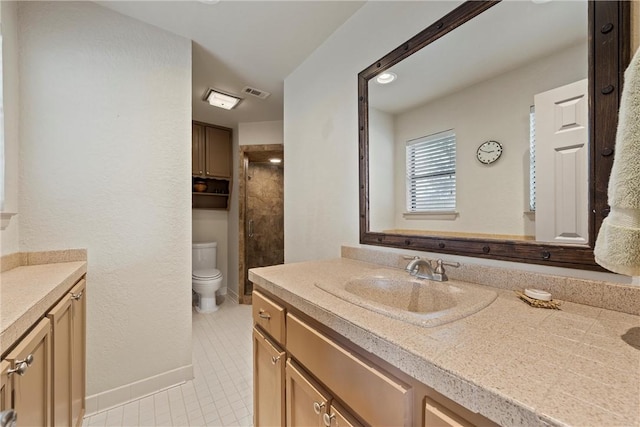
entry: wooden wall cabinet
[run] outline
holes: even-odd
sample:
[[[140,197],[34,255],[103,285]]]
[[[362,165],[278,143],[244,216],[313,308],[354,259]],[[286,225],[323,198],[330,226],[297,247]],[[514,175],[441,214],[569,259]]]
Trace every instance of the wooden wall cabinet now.
[[[232,133],[231,129],[193,121],[192,126],[192,179],[193,193],[192,207],[198,209],[228,209],[232,185]],[[204,184],[206,188],[201,191],[196,190],[196,183]]]
[[[493,422],[459,405],[396,368],[368,353],[324,326],[300,313],[296,309],[257,288],[253,294],[254,340],[254,426],[304,426],[333,427],[375,425],[446,427],[496,426]],[[282,361],[287,357],[283,375]]]

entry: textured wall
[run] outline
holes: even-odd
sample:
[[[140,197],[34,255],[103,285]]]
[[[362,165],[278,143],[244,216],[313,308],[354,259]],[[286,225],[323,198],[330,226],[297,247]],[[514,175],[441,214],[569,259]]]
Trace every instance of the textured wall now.
[[[21,144],[20,181],[20,249],[24,251],[70,248],[88,248],[87,394],[91,395],[191,364],[191,214],[190,202],[191,100],[191,42],[88,2],[21,2],[18,7],[20,52]]]
[[[285,158],[285,262],[335,257],[340,256],[340,244],[357,245],[359,240],[358,211],[358,137],[357,74],[374,61],[420,31],[428,24],[456,7],[459,2],[367,2],[292,73],[285,80],[284,124]]]
[[[19,106],[18,84],[19,80],[18,67],[17,13],[17,3],[10,1],[0,1],[2,29],[2,64],[4,128],[4,157],[5,163],[4,204],[3,211],[15,213],[19,211],[18,198],[18,170],[19,148],[18,134]],[[19,228],[20,216],[14,216],[5,230],[0,231],[0,255],[12,254],[19,251]]]

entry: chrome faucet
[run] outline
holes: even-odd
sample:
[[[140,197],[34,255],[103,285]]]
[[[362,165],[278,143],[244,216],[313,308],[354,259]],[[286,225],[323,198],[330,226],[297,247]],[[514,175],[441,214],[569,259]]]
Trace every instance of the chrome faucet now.
[[[448,278],[445,272],[444,265],[452,266],[457,268],[460,264],[456,262],[445,262],[441,259],[431,260],[425,258],[405,256],[404,258],[410,260],[405,269],[409,272],[410,275],[418,278],[439,281],[447,281]],[[422,265],[427,270],[424,274],[420,272]],[[435,269],[433,264],[435,261]]]

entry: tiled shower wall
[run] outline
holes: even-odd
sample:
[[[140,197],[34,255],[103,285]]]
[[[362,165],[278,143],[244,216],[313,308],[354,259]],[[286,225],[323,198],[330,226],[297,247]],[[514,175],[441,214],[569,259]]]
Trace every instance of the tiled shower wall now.
[[[284,216],[283,167],[276,165],[250,162],[248,166],[247,189],[246,224],[246,260],[247,268],[252,268],[284,263]],[[253,236],[249,227],[249,221],[253,221]],[[248,280],[246,286],[252,286]]]

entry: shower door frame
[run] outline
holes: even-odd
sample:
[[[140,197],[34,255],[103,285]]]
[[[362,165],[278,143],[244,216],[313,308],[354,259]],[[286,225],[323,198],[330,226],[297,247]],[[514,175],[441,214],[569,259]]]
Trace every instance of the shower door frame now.
[[[264,145],[243,145],[239,146],[239,169],[238,178],[239,187],[238,191],[239,215],[239,233],[238,248],[239,252],[238,279],[238,302],[241,304],[252,304],[252,295],[245,295],[245,284],[247,280],[247,260],[246,249],[247,245],[246,238],[246,224],[247,192],[247,183],[249,159],[251,153],[259,153],[278,152],[284,154],[284,144],[266,144]]]

